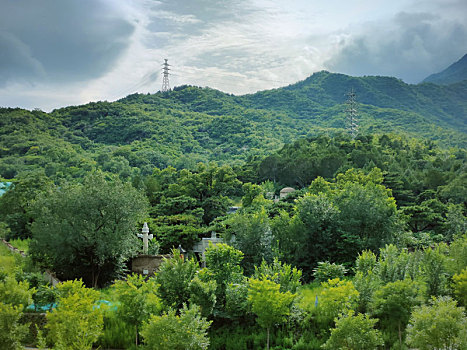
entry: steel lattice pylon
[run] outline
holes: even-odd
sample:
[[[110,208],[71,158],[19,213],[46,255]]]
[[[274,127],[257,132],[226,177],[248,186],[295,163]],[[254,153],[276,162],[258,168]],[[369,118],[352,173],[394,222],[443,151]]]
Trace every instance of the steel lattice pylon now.
[[[165,59],[165,61],[163,65],[163,73],[162,71],[163,76],[162,87],[161,91],[164,92],[166,92],[170,90],[169,79],[169,68],[168,59]]]

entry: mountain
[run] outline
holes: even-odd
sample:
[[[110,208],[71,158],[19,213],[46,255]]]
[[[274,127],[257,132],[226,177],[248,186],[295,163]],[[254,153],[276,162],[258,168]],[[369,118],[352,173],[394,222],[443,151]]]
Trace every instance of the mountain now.
[[[80,177],[86,172],[97,167],[129,178],[136,173],[150,174],[154,167],[192,168],[199,162],[215,161],[233,165],[268,154],[299,138],[345,132],[347,94],[352,88],[357,95],[359,129],[361,133],[396,133],[438,141],[445,146],[467,147],[467,81],[446,86],[431,84],[409,85],[395,78],[371,76],[355,77],[322,71],[314,74],[303,81],[281,88],[240,96],[223,93],[214,89],[189,86],[180,86],[167,93],[145,94],[133,94],[115,102],[97,102],[54,110],[50,113],[7,108],[0,109],[0,176],[9,180],[25,169],[43,168],[48,176],[69,179]]]
[[[467,80],[467,53],[458,61],[454,63],[447,68],[441,72],[431,75],[424,79],[423,82],[428,82],[445,85],[459,82]]]

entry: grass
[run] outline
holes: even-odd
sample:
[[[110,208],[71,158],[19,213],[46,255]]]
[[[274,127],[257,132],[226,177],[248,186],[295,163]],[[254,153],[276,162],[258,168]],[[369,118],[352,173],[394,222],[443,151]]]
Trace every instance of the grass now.
[[[4,244],[0,244],[0,271],[2,271],[8,273],[13,273],[18,265],[18,262],[14,255]]]
[[[315,282],[314,282],[307,285],[302,286],[298,292],[299,296],[299,306],[305,310],[311,311],[315,306],[316,298],[323,290],[324,289],[319,283]]]

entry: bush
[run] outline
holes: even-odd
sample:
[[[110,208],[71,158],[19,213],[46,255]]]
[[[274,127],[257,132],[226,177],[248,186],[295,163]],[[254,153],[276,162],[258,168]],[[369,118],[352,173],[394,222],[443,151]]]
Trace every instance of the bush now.
[[[319,282],[325,282],[331,279],[337,278],[342,279],[347,272],[347,269],[343,265],[327,262],[318,262],[318,267],[313,270],[313,275],[315,279]]]
[[[46,327],[49,331],[48,338],[58,349],[77,350],[82,350],[91,349],[93,343],[97,341],[103,330],[103,310],[99,308],[95,304],[99,296],[99,292],[84,287],[82,281],[69,281],[57,286],[59,293],[58,307],[51,312],[47,312],[47,319],[48,323]]]
[[[467,268],[464,268],[459,274],[455,274],[452,279],[453,279],[453,286],[454,292],[458,301],[461,306],[467,307]]]
[[[355,288],[351,281],[342,281],[337,278],[321,283],[324,289],[320,294],[318,300],[318,306],[317,310],[319,319],[324,325],[328,325],[330,323],[342,313],[348,313],[349,310],[355,310],[358,301],[359,293]]]
[[[27,306],[33,301],[31,296],[34,291],[29,289],[29,284],[26,282],[17,282],[13,275],[7,275],[4,280],[0,282],[0,299],[3,303],[10,304],[16,306],[20,306],[21,304],[21,309]]]
[[[208,348],[209,344],[209,339],[207,336],[207,331],[212,321],[208,321],[200,316],[199,311],[199,307],[193,306],[188,309],[184,306],[180,313],[180,317],[176,315],[176,311],[172,309],[161,316],[152,315],[148,322],[144,323],[141,333],[148,350],[204,350]]]
[[[0,348],[3,350],[19,350],[25,348],[20,344],[25,338],[29,331],[29,325],[26,324],[22,325],[19,321],[22,315],[22,307],[5,304],[0,301]]]
[[[433,298],[430,305],[424,305],[415,309],[410,319],[410,323],[407,329],[407,343],[411,346],[421,350],[442,349],[467,349],[467,319],[464,312],[464,308],[456,306],[456,302],[448,297],[441,297],[439,298]]]
[[[358,350],[373,350],[382,345],[384,342],[380,333],[378,330],[374,329],[375,323],[379,320],[375,319],[370,319],[368,315],[359,314],[355,316],[350,313],[347,315],[343,315],[336,320],[336,327],[331,330],[331,335],[327,342],[324,344],[323,348],[332,350],[335,349]]]

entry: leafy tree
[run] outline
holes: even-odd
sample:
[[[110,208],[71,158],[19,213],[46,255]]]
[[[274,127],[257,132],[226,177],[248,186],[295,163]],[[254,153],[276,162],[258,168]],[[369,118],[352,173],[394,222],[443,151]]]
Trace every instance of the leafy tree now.
[[[343,265],[327,262],[318,262],[318,266],[313,270],[313,274],[317,282],[324,282],[330,279],[334,279],[336,278],[343,279],[344,275],[346,274],[347,270]]]
[[[219,167],[211,163],[207,165],[200,163],[197,167],[196,172],[191,172],[183,169],[180,173],[179,182],[181,193],[197,200],[198,205],[204,210],[203,220],[206,225],[215,218],[226,214],[230,201],[227,196],[235,191],[240,184],[235,173],[230,167],[226,166]]]
[[[2,214],[2,221],[6,222],[10,230],[9,234],[5,238],[8,240],[18,238],[25,239],[31,237],[31,225],[33,221],[33,204],[37,196],[51,187],[52,181],[45,175],[43,171],[33,171],[35,172],[23,173],[18,176],[14,185],[4,195],[0,197],[0,211]]]
[[[7,304],[0,302],[0,348],[6,350],[21,350],[25,347],[20,343],[25,339],[29,331],[29,324],[21,324],[20,319],[22,315],[22,306]]]
[[[391,196],[390,190],[381,185],[382,177],[381,171],[376,168],[366,174],[362,170],[349,169],[346,173],[337,175],[334,183],[328,182],[321,178],[317,178],[310,186],[310,192],[299,199],[296,204],[295,215],[290,219],[284,214],[274,220],[272,225],[275,238],[278,242],[278,247],[287,261],[302,269],[306,280],[311,278],[311,271],[319,261],[333,260],[339,263],[351,264],[357,256],[360,251],[367,249],[375,251],[384,245],[393,241],[400,231],[401,227],[401,219],[394,200]]]
[[[371,251],[367,250],[365,250],[359,254],[355,261],[355,269],[354,267],[355,272],[360,272],[364,274],[373,271],[376,266],[377,259],[375,254]]]
[[[419,283],[408,279],[388,283],[374,293],[371,306],[372,314],[379,318],[380,327],[383,331],[385,342],[389,345],[398,342],[401,347],[405,336],[405,329],[409,321],[412,310],[423,303],[424,299],[424,286]]]
[[[225,304],[225,293],[228,283],[235,283],[241,281],[243,277],[242,269],[240,265],[243,258],[243,253],[236,249],[225,244],[218,244],[214,245],[211,243],[205,252],[205,256],[207,269],[207,273],[209,273],[216,282],[216,309],[222,309]]]
[[[175,310],[170,310],[161,316],[152,315],[148,321],[144,323],[141,333],[147,348],[153,350],[204,350],[208,348],[209,344],[209,339],[207,335],[207,330],[212,322],[207,320],[199,315],[199,307],[193,306],[188,309],[184,306],[179,316],[177,315]]]
[[[384,344],[382,337],[379,330],[374,329],[375,323],[379,320],[375,319],[371,319],[368,315],[358,314],[354,316],[352,312],[347,315],[343,315],[335,321],[336,325],[335,328],[331,329],[331,336],[322,347],[326,349],[366,350],[373,350]]]
[[[451,241],[467,232],[467,218],[464,216],[461,205],[449,204],[444,223],[444,236],[447,241]]]
[[[242,187],[243,192],[242,203],[242,208],[246,208],[252,205],[254,200],[259,196],[263,195],[263,188],[260,186],[255,184],[249,183],[244,183]]]
[[[17,306],[21,310],[31,304],[32,300],[32,294],[34,293],[34,289],[29,289],[29,282],[17,282],[13,275],[6,275],[4,279],[0,281],[0,298],[1,302],[12,305],[13,306]]]
[[[460,305],[465,306],[463,307],[467,306],[467,267],[458,274],[456,274],[452,277],[454,293]]]
[[[251,314],[250,305],[248,301],[248,290],[249,284],[246,278],[242,280],[235,283],[229,283],[226,288],[225,303],[225,310],[228,317],[232,319],[239,319],[243,318],[246,319]]]
[[[124,262],[135,253],[138,243],[136,235],[137,223],[143,219],[146,212],[146,200],[129,184],[123,184],[118,180],[108,181],[102,173],[95,173],[87,176],[82,185],[65,185],[39,198],[36,203],[36,220],[32,227],[34,240],[31,242],[30,253],[35,261],[52,268],[63,279],[82,278],[86,284],[94,286],[107,284],[124,270]]]
[[[424,250],[421,264],[422,274],[426,283],[428,296],[440,296],[445,294],[447,288],[448,274],[446,266],[447,264],[447,255],[448,249],[445,244],[440,244],[433,248],[428,248]]]
[[[57,286],[59,292],[59,296],[57,308],[46,313],[47,323],[46,327],[49,331],[48,338],[51,343],[55,344],[56,348],[61,349],[79,350],[92,349],[92,344],[96,342],[103,330],[103,310],[95,306],[100,292],[84,287],[81,281],[71,281],[65,284]]]
[[[206,272],[206,268],[202,270],[198,271],[194,278],[191,281],[189,287],[190,297],[189,301],[190,305],[195,304],[199,306],[202,317],[207,317],[212,314],[212,312],[216,303],[216,281],[209,279],[210,275]]]
[[[301,285],[301,280],[302,272],[296,268],[290,265],[285,263],[281,263],[276,256],[271,264],[267,264],[264,259],[259,267],[255,266],[255,272],[252,278],[259,279],[263,279],[265,278],[274,282],[280,285],[280,291],[283,292],[288,291],[294,294]]]
[[[235,237],[232,245],[243,253],[244,257],[241,263],[247,276],[253,273],[255,266],[260,265],[261,261],[265,260],[270,263],[272,260],[272,233],[269,225],[269,221],[265,208],[261,208],[257,211],[250,214],[243,213],[235,214],[227,220],[226,224],[229,226],[227,240],[231,237]]]
[[[408,278],[413,279],[417,279],[421,277],[421,267],[423,256],[423,252],[418,252],[408,253],[406,249],[401,250],[394,245],[390,244],[380,249],[380,254],[376,265],[374,269],[375,274],[380,278],[383,283],[394,282]]]
[[[467,319],[464,307],[457,307],[456,302],[448,297],[442,297],[438,298],[433,298],[430,305],[425,305],[415,308],[411,316],[407,331],[407,342],[410,346],[421,350],[448,349],[464,349],[467,345]]]
[[[187,260],[185,261],[183,256],[176,249],[172,249],[172,258],[165,258],[162,263],[155,277],[155,281],[160,285],[157,290],[157,294],[166,306],[174,309],[178,311],[182,308],[183,304],[187,303],[190,297],[190,284],[195,275],[198,268],[198,265],[194,259]]]
[[[351,281],[340,280],[339,277],[320,284],[324,288],[318,297],[318,306],[317,311],[320,322],[326,326],[341,314],[345,314],[356,308],[359,295],[359,293],[355,288]]]
[[[447,263],[448,271],[452,274],[458,273],[462,271],[467,265],[467,233],[458,237],[450,244],[449,249],[449,258],[446,263]]]
[[[128,276],[126,280],[120,280],[115,282],[114,286],[117,299],[119,303],[117,310],[118,316],[127,323],[135,327],[136,341],[136,346],[138,343],[138,331],[143,322],[147,320],[151,314],[158,314],[162,308],[160,299],[156,296],[158,286],[153,277],[147,280],[141,275],[134,274]]]
[[[274,221],[275,228],[274,229],[275,237],[279,243],[279,250],[287,261],[303,270],[305,280],[311,279],[311,271],[318,261],[329,259],[336,253],[336,242],[338,239],[338,232],[337,227],[339,210],[325,194],[320,194],[316,195],[306,195],[297,201],[296,214],[287,224],[288,217],[283,214]]]
[[[267,349],[269,349],[270,328],[276,324],[284,322],[290,313],[290,307],[296,295],[289,292],[280,293],[280,285],[267,279],[260,280],[250,279],[249,281],[248,294],[248,299],[252,306],[252,310],[257,316],[257,321],[261,327],[266,328],[267,332]]]

